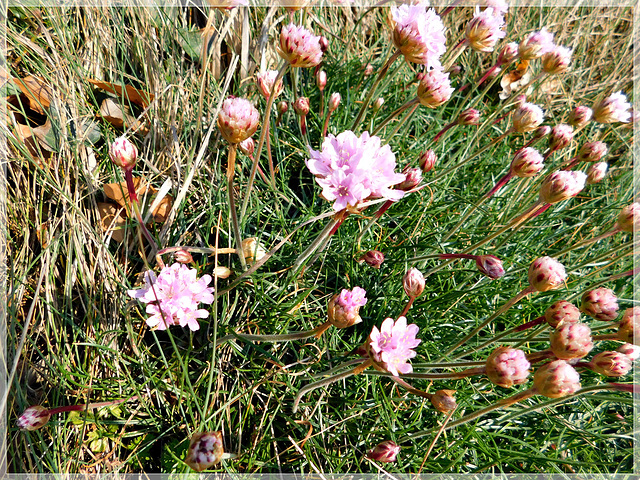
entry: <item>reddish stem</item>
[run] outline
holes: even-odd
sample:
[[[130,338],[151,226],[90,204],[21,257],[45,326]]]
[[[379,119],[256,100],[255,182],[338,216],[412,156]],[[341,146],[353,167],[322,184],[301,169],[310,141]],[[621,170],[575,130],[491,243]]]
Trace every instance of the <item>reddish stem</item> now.
[[[408,302],[400,315],[400,317],[405,316],[406,314],[409,310],[413,303],[415,299],[415,297],[410,297]]]
[[[535,212],[532,216],[527,219],[530,220],[540,215],[550,208],[552,204],[545,204],[536,211]]]
[[[444,127],[434,138],[433,141],[435,144],[441,137],[441,136],[454,126],[458,124],[458,122],[452,122]]]
[[[637,393],[637,385],[633,384],[608,383],[609,386],[614,390],[631,393]]]
[[[484,195],[484,197],[488,199],[489,198],[495,194],[498,190],[508,183],[508,182],[512,177],[512,176],[511,172],[509,172],[503,176],[494,186],[491,190]]]
[[[349,212],[347,211],[345,211],[341,218],[338,221],[334,226],[330,232],[328,236],[329,237],[330,237],[335,234],[338,229],[340,226],[344,221],[349,214]]]
[[[540,316],[540,317],[525,323],[519,326],[514,329],[515,332],[519,332],[533,327],[541,324],[545,322],[546,320],[545,316]]]
[[[130,201],[138,203],[138,198],[134,184],[132,170],[124,170],[125,178],[126,183]]]
[[[478,86],[480,86],[483,82],[487,80],[487,79],[495,70],[501,66],[501,62],[497,62],[497,63],[488,69],[478,82]]]
[[[439,255],[440,260],[441,259],[459,259],[457,258],[463,259],[477,260],[477,255],[469,254],[443,254]]]

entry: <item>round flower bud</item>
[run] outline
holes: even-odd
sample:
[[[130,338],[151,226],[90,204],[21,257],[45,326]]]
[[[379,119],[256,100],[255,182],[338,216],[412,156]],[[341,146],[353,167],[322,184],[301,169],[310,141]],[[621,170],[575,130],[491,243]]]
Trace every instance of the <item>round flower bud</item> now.
[[[422,173],[421,169],[413,167],[407,166],[401,171],[405,176],[405,180],[395,186],[395,188],[406,192],[410,190],[416,186],[421,182],[422,178]]]
[[[478,255],[476,258],[476,263],[477,267],[481,273],[492,279],[496,279],[500,278],[504,276],[505,272],[502,261],[498,257],[491,255]]]
[[[138,152],[136,148],[126,137],[122,136],[117,138],[116,138],[109,148],[109,155],[112,162],[126,171],[132,170],[136,162]]]
[[[487,375],[489,379],[493,384],[506,388],[512,387],[514,385],[525,383],[529,374],[530,364],[526,357],[525,353],[521,350],[508,347],[497,347],[487,359],[485,366]]]
[[[509,64],[516,60],[518,56],[518,51],[519,47],[518,43],[514,42],[510,42],[503,46],[498,56],[497,61],[498,64]]]
[[[255,237],[251,237],[243,240],[242,243],[242,248],[246,263],[251,266],[265,256],[267,253],[263,246],[259,243]]]
[[[279,114],[281,115],[287,112],[288,110],[288,102],[284,101],[282,101],[277,104],[277,109]]]
[[[419,164],[423,172],[426,173],[433,169],[436,163],[437,159],[435,152],[431,148],[420,155]]]
[[[268,70],[270,71],[261,72],[256,75],[257,82],[260,93],[267,99],[270,97],[272,90],[275,99],[282,92],[283,88],[283,84],[282,79],[280,79],[274,89],[274,84],[278,74],[278,70]]]
[[[366,291],[359,287],[355,287],[351,290],[343,289],[340,294],[334,295],[329,302],[327,313],[329,322],[337,328],[346,328],[358,323],[362,322],[359,312],[360,307],[366,304]]]
[[[625,343],[616,350],[621,353],[622,353],[628,357],[632,362],[640,358],[640,347],[629,343]]]
[[[320,43],[320,37],[313,34],[308,30],[303,27],[299,27],[292,24],[282,28],[279,39],[278,54],[293,67],[300,67],[304,68],[317,66],[321,61],[323,53],[322,47]]]
[[[636,230],[640,230],[640,203],[636,202],[624,207],[619,214],[616,225],[618,229],[625,232],[632,233]]]
[[[553,49],[542,56],[542,67],[543,71],[549,74],[559,74],[567,71],[571,62],[572,49],[556,45]]]
[[[534,375],[534,387],[538,393],[548,398],[560,398],[577,392],[581,387],[579,373],[569,364],[563,360],[556,360],[540,366]]]
[[[423,275],[419,270],[412,266],[405,274],[403,278],[403,286],[406,293],[410,298],[416,298],[421,295],[425,288],[425,279]]]
[[[539,32],[534,32],[528,35],[519,45],[519,55],[522,60],[530,61],[540,57],[552,49],[554,45],[553,40],[553,34],[547,31],[546,28],[542,28]]]
[[[550,137],[549,142],[549,146],[553,151],[558,150],[564,148],[569,145],[573,138],[574,133],[573,129],[570,125],[564,124],[558,124],[551,129]]]
[[[591,335],[591,330],[588,325],[581,323],[567,323],[561,322],[555,330],[550,334],[551,350],[557,358],[566,360],[570,359],[583,358],[592,350],[593,346]]]
[[[505,37],[506,32],[502,30],[504,23],[503,16],[495,14],[493,8],[488,8],[481,12],[477,11],[474,17],[467,25],[465,32],[466,43],[475,50],[481,52],[492,52],[498,40]]]
[[[526,147],[519,150],[514,157],[510,167],[510,171],[511,175],[521,178],[525,178],[534,176],[544,168],[544,157],[534,148],[530,147]]]
[[[332,112],[336,110],[340,104],[341,100],[341,96],[340,93],[335,92],[330,96],[329,105],[329,111]]]
[[[191,254],[186,250],[181,248],[181,249],[174,252],[174,256],[176,261],[180,263],[187,264],[193,262],[193,259]]]
[[[449,100],[454,90],[451,86],[449,78],[449,74],[439,70],[433,70],[420,75],[420,82],[417,91],[417,96],[420,103],[429,108],[435,108],[443,104]]]
[[[220,266],[215,267],[213,272],[215,277],[222,279],[225,279],[229,277],[233,272],[228,268],[224,266]]]
[[[596,184],[600,182],[605,178],[608,168],[608,164],[605,162],[599,162],[591,165],[587,172],[587,178],[586,183],[589,185]]]
[[[542,202],[549,204],[557,203],[568,199],[578,194],[585,187],[587,175],[583,172],[579,171],[564,171],[560,170],[552,173],[543,180],[540,187],[539,197]]]
[[[401,447],[391,440],[387,440],[379,444],[368,452],[367,457],[369,459],[385,463],[390,463],[395,462]]]
[[[621,92],[617,92],[604,99],[594,106],[593,111],[593,117],[596,122],[605,124],[619,122],[625,123],[630,121],[631,117],[631,106],[628,102],[626,96]]]
[[[631,371],[632,365],[631,359],[623,353],[611,351],[604,351],[594,356],[590,364],[592,370],[602,375],[609,377],[620,377],[625,375]]]
[[[300,97],[293,103],[293,108],[296,113],[301,116],[305,116],[309,113],[310,107],[310,103],[308,97]]]
[[[532,138],[536,140],[540,139],[550,134],[551,130],[551,127],[547,126],[540,126],[535,130]]]
[[[378,112],[384,103],[384,98],[382,97],[380,97],[374,102],[373,107],[374,112]]]
[[[580,310],[571,303],[564,300],[561,300],[551,305],[545,312],[545,319],[551,327],[556,328],[561,321],[565,324],[570,324],[579,322],[580,316]]]
[[[213,432],[195,433],[192,438],[189,447],[185,463],[191,467],[195,471],[200,472],[220,462],[224,453],[222,439],[222,432]]]
[[[327,51],[329,47],[329,41],[326,37],[322,36],[321,36],[319,40],[319,43],[321,50],[323,53]]]
[[[370,250],[363,255],[358,261],[358,263],[366,262],[370,266],[374,268],[379,269],[385,258],[383,253],[379,251],[375,250]]]
[[[321,70],[317,72],[316,77],[316,83],[318,87],[319,90],[322,91],[325,89],[327,82],[327,76],[325,70]]]
[[[607,145],[603,142],[597,141],[592,142],[587,142],[583,144],[578,152],[577,157],[580,161],[589,162],[599,162],[602,158],[608,151]]]
[[[568,123],[575,128],[583,127],[588,124],[591,120],[593,116],[593,111],[591,108],[584,106],[576,106],[571,112],[569,116]]]
[[[533,261],[530,266],[528,273],[528,279],[531,286],[537,291],[542,292],[558,288],[565,282],[567,276],[563,265],[552,257],[544,256]]]
[[[372,75],[374,71],[374,67],[371,63],[367,63],[365,66],[364,71],[364,76],[368,76]]]
[[[581,312],[595,319],[603,321],[613,321],[618,315],[618,308],[617,298],[612,290],[604,287],[601,287],[584,293],[582,297],[582,302],[580,308]]]
[[[452,65],[447,71],[450,75],[451,78],[453,78],[461,74],[462,70],[462,68],[461,66],[456,64],[457,65]]]
[[[259,121],[259,113],[250,101],[242,98],[228,97],[223,103],[218,116],[218,126],[223,137],[231,144],[238,144],[254,134],[258,127]]]
[[[544,120],[544,113],[540,107],[531,103],[525,103],[517,108],[513,115],[513,127],[517,133],[522,133],[529,132],[537,129]]]
[[[49,422],[51,416],[49,410],[41,406],[36,405],[28,408],[20,415],[16,422],[17,426],[22,430],[33,431],[41,428]]]
[[[617,339],[623,342],[635,345],[640,346],[640,307],[633,307],[625,310],[625,311],[620,322],[617,334]]]
[[[439,412],[447,414],[453,410],[457,407],[457,403],[454,396],[455,391],[443,389],[437,391],[431,396],[430,400],[432,404]]]
[[[458,118],[458,125],[478,125],[480,120],[481,113],[475,109],[471,108],[461,112]]]
[[[248,138],[239,143],[238,146],[241,152],[248,156],[252,156],[255,150],[255,142],[252,137],[248,137]]]

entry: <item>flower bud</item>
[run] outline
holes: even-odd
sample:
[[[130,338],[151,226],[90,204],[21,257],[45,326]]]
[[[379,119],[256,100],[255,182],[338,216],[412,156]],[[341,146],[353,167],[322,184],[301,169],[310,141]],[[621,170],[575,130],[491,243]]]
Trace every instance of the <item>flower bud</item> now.
[[[623,342],[635,345],[640,346],[640,307],[634,307],[626,309],[620,322],[617,334],[617,339]]]
[[[390,463],[395,462],[401,447],[391,440],[387,440],[379,444],[368,452],[367,457],[369,459],[385,463]]]
[[[368,76],[372,75],[374,71],[374,67],[371,63],[367,63],[365,66],[364,71],[364,76]]]
[[[549,142],[549,147],[554,151],[564,148],[569,145],[573,138],[574,134],[573,128],[569,125],[565,124],[558,124],[551,129],[550,137]]]
[[[502,261],[498,257],[491,255],[478,255],[476,258],[476,263],[477,267],[481,273],[492,279],[496,279],[500,278],[504,276],[505,272]]]
[[[529,374],[530,364],[526,357],[525,353],[521,350],[508,347],[497,347],[487,359],[485,366],[487,375],[489,379],[493,384],[506,388],[512,387],[514,385],[525,383]]]
[[[195,433],[192,438],[188,450],[187,456],[185,463],[191,467],[195,471],[200,472],[220,462],[224,453],[222,439],[222,432],[213,432]]]
[[[640,203],[636,202],[624,207],[621,211],[618,217],[616,227],[620,230],[625,232],[632,233],[636,230],[640,230]]]
[[[612,290],[604,287],[601,287],[584,293],[582,297],[582,302],[580,308],[581,312],[595,319],[603,321],[613,321],[618,315],[618,308],[617,298]]]
[[[540,57],[552,49],[554,45],[553,40],[553,34],[547,31],[546,28],[542,28],[539,32],[534,32],[528,35],[525,39],[520,42],[518,51],[521,59],[529,61]]]
[[[257,110],[250,101],[242,98],[230,97],[224,101],[221,109],[218,115],[218,126],[223,137],[231,144],[238,144],[254,134],[258,127],[259,121],[259,114]]]
[[[515,42],[510,42],[503,46],[498,56],[497,61],[498,64],[509,64],[513,62],[518,56],[519,45]]]
[[[631,371],[632,365],[631,359],[623,353],[611,351],[604,351],[594,356],[590,364],[592,370],[602,375],[609,377],[620,377],[625,375]]]
[[[575,323],[579,322],[580,316],[580,310],[575,306],[569,302],[562,300],[551,305],[545,312],[545,319],[551,327],[556,328],[561,321],[567,324]]]
[[[265,256],[267,252],[254,236],[243,240],[242,243],[242,248],[246,263],[249,265],[253,265],[254,263],[258,261]]]
[[[594,106],[593,111],[593,117],[596,122],[605,124],[619,122],[625,123],[631,121],[631,106],[628,102],[626,96],[620,91],[609,96]]]
[[[513,127],[517,133],[522,133],[529,132],[537,129],[544,120],[544,113],[540,107],[531,103],[525,103],[517,108],[513,115]]]
[[[214,275],[216,278],[225,279],[229,277],[233,272],[228,268],[224,266],[220,266],[215,267],[214,270]]]
[[[252,137],[248,137],[248,138],[238,144],[238,148],[239,148],[241,152],[248,156],[252,156],[255,150],[255,142]]]
[[[329,41],[326,37],[322,36],[321,36],[319,40],[319,42],[320,48],[323,53],[327,51],[329,47]]]
[[[432,8],[427,10],[424,5],[403,5],[391,9],[392,42],[404,56],[406,61],[424,65],[427,70],[442,67],[439,60],[446,50],[446,44],[445,27],[441,19]]]
[[[478,125],[480,118],[481,114],[477,109],[470,108],[460,113],[458,120],[458,125]]]
[[[505,37],[506,33],[502,29],[504,22],[502,15],[496,15],[491,7],[481,12],[477,12],[467,25],[465,32],[465,38],[468,45],[475,50],[479,52],[492,52],[498,40]]]
[[[536,140],[540,139],[550,134],[551,130],[551,127],[542,125],[535,130],[532,138]]]
[[[450,78],[453,78],[461,74],[462,72],[462,68],[460,65],[454,64],[456,65],[452,65],[447,71],[450,75]]]
[[[437,159],[435,152],[431,148],[420,155],[419,164],[423,172],[426,173],[433,169],[436,163]]]
[[[521,178],[525,178],[534,176],[544,168],[544,157],[534,148],[530,147],[526,147],[519,150],[514,157],[510,167],[510,173],[514,176]]]
[[[282,115],[288,111],[288,102],[284,101],[282,101],[277,104],[277,109],[279,114]]]
[[[281,78],[274,89],[274,85],[275,81],[278,75],[278,70],[268,70],[270,71],[261,72],[256,75],[257,82],[260,93],[268,100],[272,91],[275,99],[282,91],[284,86]]]
[[[556,360],[545,364],[538,368],[534,375],[534,387],[538,393],[548,398],[560,398],[577,392],[581,387],[579,373],[569,364],[563,360]]]
[[[605,178],[608,168],[608,164],[605,162],[599,162],[591,165],[587,172],[587,178],[586,183],[589,185],[596,184],[600,182]]]
[[[282,28],[279,39],[279,44],[277,48],[278,54],[293,67],[299,67],[304,68],[317,66],[321,61],[323,53],[323,44],[328,45],[328,41],[323,42],[320,37],[313,34],[308,30],[303,27],[299,27],[291,24]]]
[[[325,70],[321,70],[317,72],[316,77],[316,83],[318,87],[319,90],[322,91],[325,89],[327,82],[327,76]]]
[[[336,92],[335,92],[330,96],[329,105],[329,112],[333,112],[337,109],[341,102],[341,97],[340,93]]]
[[[174,256],[176,261],[180,263],[187,264],[193,262],[193,259],[191,254],[186,250],[181,248],[181,249],[174,252]]]
[[[359,287],[355,287],[351,290],[343,289],[340,294],[334,295],[329,302],[327,314],[329,322],[337,328],[346,328],[358,323],[362,322],[359,312],[360,307],[366,304],[366,291]]]
[[[298,99],[294,102],[293,107],[294,111],[300,116],[305,116],[309,113],[310,107],[310,103],[308,97],[298,97]]]
[[[576,158],[580,161],[589,162],[599,162],[602,158],[608,151],[607,145],[603,142],[597,141],[592,142],[588,142],[582,145],[579,151]]]
[[[553,49],[542,56],[542,70],[548,74],[559,74],[567,71],[571,62],[572,53],[572,49],[556,45]]]
[[[591,336],[591,330],[588,325],[581,323],[567,323],[561,322],[555,330],[550,334],[551,350],[557,358],[567,360],[585,357],[593,348],[593,344]]]
[[[126,171],[132,170],[136,162],[138,152],[136,147],[124,136],[116,138],[109,148],[109,155],[112,162]]]
[[[41,406],[36,405],[28,408],[20,415],[16,422],[17,426],[22,430],[33,431],[41,428],[49,422],[51,416],[49,410]]]
[[[457,408],[457,403],[454,396],[455,391],[443,389],[437,391],[431,396],[430,400],[435,409],[442,413],[447,414],[456,408]]]
[[[382,97],[380,97],[374,102],[373,107],[374,112],[378,112],[384,103],[384,98]]]
[[[364,262],[373,267],[374,268],[379,269],[385,258],[383,253],[379,251],[375,250],[370,250],[363,255],[358,261],[358,263]]]
[[[584,106],[576,106],[571,112],[569,116],[568,123],[575,128],[583,127],[588,124],[591,120],[593,115],[593,111],[591,108]]]
[[[558,288],[565,282],[567,276],[563,265],[556,260],[548,256],[544,256],[534,260],[530,266],[528,273],[528,279],[531,286],[537,291],[542,292]]]
[[[416,298],[422,294],[425,288],[425,279],[423,275],[419,270],[412,266],[405,274],[403,278],[403,286],[406,293],[410,298]]]
[[[418,100],[421,104],[429,108],[435,108],[443,104],[449,100],[454,90],[451,86],[449,78],[449,74],[439,70],[432,70],[421,75],[417,91]]]
[[[622,353],[628,357],[632,362],[640,358],[640,347],[629,343],[625,343],[616,350],[621,353]]]
[[[540,187],[539,197],[541,201],[547,204],[552,204],[569,199],[582,191],[586,183],[587,176],[584,172],[578,171],[564,171],[560,170],[552,173],[543,180]]]
[[[419,184],[422,180],[422,173],[421,169],[413,167],[407,166],[401,171],[405,176],[405,180],[395,186],[396,189],[401,190],[406,192],[410,190]]]

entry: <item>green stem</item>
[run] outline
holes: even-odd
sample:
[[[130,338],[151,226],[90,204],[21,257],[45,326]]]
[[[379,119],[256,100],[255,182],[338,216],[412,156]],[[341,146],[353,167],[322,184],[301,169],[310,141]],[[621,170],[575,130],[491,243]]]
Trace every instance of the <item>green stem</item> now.
[[[418,97],[416,97],[408,101],[403,105],[399,107],[387,116],[380,124],[380,125],[373,130],[372,135],[376,135],[380,130],[396,117],[409,108],[419,103]]]
[[[436,380],[459,379],[477,375],[481,375],[485,373],[485,367],[478,367],[464,370],[459,372],[441,373],[420,373],[414,372],[401,375],[406,378],[425,379]],[[391,374],[377,371],[372,371],[370,372],[364,372],[368,375],[387,376],[393,377]]]
[[[311,244],[307,248],[303,253],[299,255],[292,266],[293,271],[297,271],[302,265],[330,235],[333,229],[340,221],[340,220],[336,218],[338,215],[334,215],[325,227]]]
[[[392,133],[390,137],[390,138],[394,138],[398,133],[400,129],[404,124],[413,114],[415,112],[419,105],[419,103],[415,103],[409,112],[399,121],[397,126]]]
[[[240,259],[242,270],[245,271],[247,267],[242,246],[242,236],[237,215],[237,211],[235,202],[235,198],[233,190],[233,181],[235,170],[235,165],[237,150],[237,144],[230,144],[227,166],[227,189],[230,213],[231,213],[232,226],[236,242],[236,252]]]
[[[310,330],[285,334],[275,334],[269,335],[236,333],[236,332],[229,334],[216,340],[217,346],[220,346],[226,342],[234,339],[238,339],[250,342],[279,342],[306,339],[315,336],[324,326],[324,324]]]

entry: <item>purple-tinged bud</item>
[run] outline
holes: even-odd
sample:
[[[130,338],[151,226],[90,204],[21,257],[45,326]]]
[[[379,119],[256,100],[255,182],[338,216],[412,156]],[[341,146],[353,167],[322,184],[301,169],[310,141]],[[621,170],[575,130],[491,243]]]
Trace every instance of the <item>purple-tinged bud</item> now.
[[[432,404],[439,412],[447,414],[456,408],[457,408],[457,403],[454,395],[456,391],[444,389],[436,391],[431,397],[430,400]]]
[[[384,254],[382,252],[375,250],[370,250],[360,257],[358,263],[366,262],[370,266],[374,268],[379,269],[385,258]]]
[[[496,279],[500,278],[504,276],[505,272],[502,261],[497,257],[493,255],[478,255],[476,258],[476,263],[477,267],[481,273],[492,279]]]
[[[580,150],[578,151],[577,158],[579,161],[590,162],[599,162],[603,156],[607,154],[608,150],[607,146],[604,142],[598,141],[594,141],[592,142],[587,142],[581,146]]]
[[[593,116],[593,110],[586,106],[576,106],[571,112],[569,116],[568,123],[575,128],[579,128],[583,127],[588,124],[591,120]]]
[[[321,49],[323,53],[327,51],[329,47],[329,41],[326,37],[322,36],[321,36],[319,40],[319,44]]]
[[[316,36],[303,27],[298,27],[291,23],[287,26],[284,26],[281,31],[277,48],[278,54],[293,67],[299,67],[304,68],[317,66],[321,61],[323,53],[321,42],[321,37]]]
[[[373,107],[374,112],[378,112],[384,103],[384,98],[382,97],[380,97],[374,102]]]
[[[255,142],[252,137],[248,137],[248,138],[238,144],[238,147],[242,153],[248,156],[252,156],[255,150]]]
[[[513,62],[518,56],[519,50],[519,44],[515,42],[511,42],[504,45],[499,54],[497,59],[497,63],[502,64],[509,64]]]
[[[405,176],[405,180],[395,186],[396,189],[404,191],[408,191],[412,189],[419,184],[422,180],[422,172],[420,168],[406,166],[402,172]]]
[[[531,103],[525,103],[517,108],[513,115],[513,127],[517,133],[523,133],[536,130],[544,120],[544,113],[540,107]]]
[[[604,287],[602,287],[583,293],[580,309],[581,312],[595,319],[603,321],[612,321],[616,319],[618,315],[618,305],[617,298],[612,290]]]
[[[369,459],[385,463],[390,463],[395,462],[401,447],[391,440],[387,440],[379,444],[368,452],[367,457]]]
[[[551,129],[550,137],[549,142],[549,146],[553,151],[558,150],[564,148],[569,145],[573,138],[574,134],[573,128],[569,125],[565,124],[558,124]]]
[[[561,300],[551,305],[545,312],[545,319],[551,327],[556,328],[561,321],[565,324],[570,324],[579,322],[580,316],[581,314],[579,309],[571,303],[564,300]]]
[[[585,186],[587,176],[584,172],[578,171],[564,171],[560,170],[552,173],[543,180],[540,187],[539,197],[541,201],[547,204],[552,204],[569,199],[582,191]]]
[[[608,164],[605,162],[599,162],[591,165],[587,171],[587,177],[586,184],[591,185],[596,184],[602,181],[606,176],[608,169]]]
[[[327,76],[325,70],[321,70],[317,72],[316,77],[316,83],[318,87],[319,90],[322,91],[325,89],[327,82]]]
[[[494,384],[508,389],[514,385],[525,383],[529,375],[530,364],[526,357],[525,353],[521,350],[508,347],[497,347],[490,355],[487,359],[485,365],[486,373],[490,381]]]
[[[336,92],[335,92],[330,96],[329,105],[329,112],[333,112],[337,109],[341,102],[341,97],[340,93]]]
[[[548,74],[559,74],[567,71],[571,62],[572,53],[573,53],[572,49],[566,47],[555,45],[552,50],[546,53],[542,57],[542,70]]]
[[[617,334],[617,339],[623,342],[635,345],[640,346],[640,307],[633,307],[625,310],[625,311],[620,322]]]
[[[557,358],[565,360],[583,358],[592,350],[593,344],[591,334],[591,330],[588,325],[579,322],[566,324],[561,322],[555,330],[550,334],[551,350]]]
[[[534,387],[538,393],[548,398],[560,398],[577,392],[581,387],[579,374],[570,364],[563,360],[556,360],[545,364],[538,368],[534,375]]]
[[[174,252],[174,256],[176,261],[180,263],[187,264],[191,263],[193,262],[193,258],[191,254],[186,250],[181,248],[181,249]]]
[[[449,100],[454,90],[451,86],[449,78],[449,74],[439,70],[432,70],[421,75],[417,91],[417,96],[420,103],[429,108],[436,108]]]
[[[626,123],[631,120],[631,106],[628,102],[626,96],[620,91],[609,96],[593,107],[593,117],[596,122],[606,124],[619,122]]]
[[[258,88],[263,97],[267,99],[270,97],[272,90],[275,99],[282,91],[284,86],[281,78],[277,84],[274,89],[274,84],[278,74],[278,70],[268,70],[270,71],[261,72],[256,75],[257,82]]]
[[[544,157],[534,148],[530,147],[526,147],[519,150],[514,157],[510,167],[510,171],[511,175],[521,178],[525,178],[534,176],[544,168]]]
[[[109,155],[112,162],[126,171],[131,171],[135,165],[138,153],[137,148],[124,136],[116,138],[109,148]]]
[[[462,72],[462,68],[461,66],[456,64],[456,65],[451,66],[447,71],[450,75],[450,78],[453,78],[457,76]]]
[[[289,106],[288,102],[284,101],[282,101],[277,104],[277,109],[279,114],[282,115],[288,111]]]
[[[528,273],[528,278],[530,285],[537,291],[542,292],[558,288],[565,282],[567,276],[563,265],[555,259],[548,256],[544,256],[533,261],[530,266]]]
[[[370,63],[365,64],[364,73],[365,76],[369,76],[373,74],[374,70],[374,66]]]
[[[553,34],[547,31],[546,28],[542,28],[540,31],[531,33],[523,40],[519,43],[519,55],[522,60],[530,61],[539,58],[552,49],[554,45],[553,40]]]
[[[460,113],[458,120],[458,125],[478,125],[480,120],[481,113],[477,109],[470,108]]]
[[[592,370],[602,375],[609,377],[620,377],[625,375],[631,371],[632,365],[631,359],[623,353],[611,351],[604,351],[594,356],[590,364]]]
[[[419,270],[412,266],[405,274],[403,278],[403,286],[406,293],[410,298],[416,298],[422,294],[425,288],[425,279],[423,275]]]
[[[223,137],[231,144],[238,144],[254,134],[258,127],[259,121],[259,113],[250,101],[242,98],[230,97],[224,101],[221,109],[218,115],[218,126]]]
[[[220,462],[224,453],[222,438],[222,432],[213,432],[195,433],[192,438],[189,447],[185,463],[191,467],[195,471],[200,472]]]
[[[36,405],[27,408],[16,421],[17,426],[22,430],[33,431],[41,428],[49,422],[51,416],[49,410],[41,406]]]
[[[309,113],[310,107],[310,103],[308,97],[298,97],[298,99],[294,102],[293,107],[294,111],[300,116],[305,116]]]
[[[366,291],[359,287],[355,287],[351,290],[343,289],[340,294],[336,294],[330,299],[327,310],[328,320],[331,324],[338,328],[347,328],[358,323],[362,322],[359,312],[360,307],[366,304]]]
[[[437,161],[437,157],[435,153],[431,148],[420,155],[419,161],[419,165],[423,173],[427,173],[433,169]]]
[[[550,134],[551,132],[551,127],[547,126],[539,126],[535,131],[533,135],[532,139],[537,140],[542,138]]]
[[[625,343],[616,350],[621,353],[622,353],[628,357],[632,362],[640,358],[640,346],[632,345],[634,344]]]
[[[636,230],[640,230],[640,203],[636,202],[624,207],[619,214],[616,225],[618,229],[625,232],[632,233]]]

